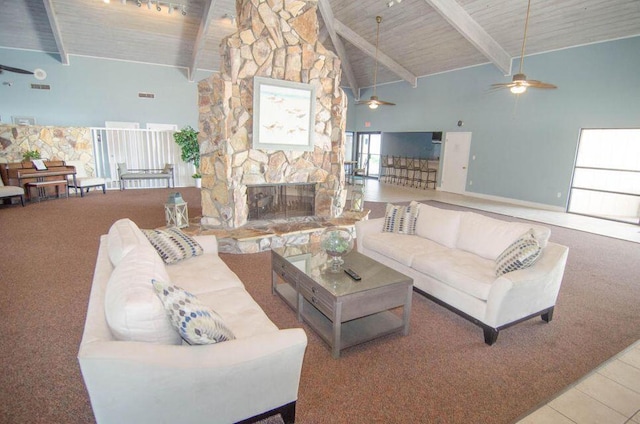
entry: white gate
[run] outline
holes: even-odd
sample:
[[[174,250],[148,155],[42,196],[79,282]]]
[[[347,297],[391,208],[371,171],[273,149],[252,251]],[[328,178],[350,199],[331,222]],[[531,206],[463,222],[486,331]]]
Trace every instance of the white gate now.
[[[91,128],[92,134],[96,164],[96,176],[107,178],[107,187],[112,188],[119,188],[117,168],[117,163],[126,163],[128,169],[162,169],[166,163],[172,163],[174,167],[174,179],[176,187],[194,186],[194,181],[191,175],[195,172],[194,165],[182,162],[180,147],[174,142],[173,135],[174,131],[159,131],[139,129],[123,129]],[[166,180],[135,180],[127,182],[127,188],[151,188],[166,187]]]

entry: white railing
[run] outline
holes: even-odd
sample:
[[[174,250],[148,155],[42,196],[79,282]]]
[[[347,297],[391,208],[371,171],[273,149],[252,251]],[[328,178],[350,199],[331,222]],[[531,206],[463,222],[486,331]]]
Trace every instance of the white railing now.
[[[140,129],[125,129],[91,128],[96,165],[96,175],[107,179],[107,188],[119,188],[117,164],[124,162],[129,169],[162,169],[166,163],[172,163],[174,167],[174,179],[176,187],[194,186],[192,175],[195,171],[194,166],[182,161],[180,148],[175,142],[173,138],[174,131],[160,131]],[[127,182],[127,188],[149,188],[166,187],[166,180],[135,180]]]

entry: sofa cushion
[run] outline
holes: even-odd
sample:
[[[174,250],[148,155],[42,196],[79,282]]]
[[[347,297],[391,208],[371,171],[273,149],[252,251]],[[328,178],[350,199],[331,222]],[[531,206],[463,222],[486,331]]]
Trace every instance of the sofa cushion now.
[[[374,233],[366,235],[362,241],[363,247],[371,250],[397,261],[406,266],[411,266],[415,255],[423,252],[427,254],[432,252],[445,250],[446,248],[431,240],[417,236],[409,236],[401,234],[381,232],[383,233]]]
[[[444,249],[427,253],[421,253],[415,256],[411,267],[417,271],[424,273],[466,294],[482,300],[487,300],[493,283],[496,279],[494,268],[495,262],[468,252],[452,249]]]
[[[427,238],[438,243],[450,248],[455,248],[459,230],[461,213],[460,211],[447,210],[434,207],[424,204],[420,204],[416,227],[416,234],[421,237]]]
[[[232,287],[244,287],[244,285],[234,272],[215,254],[211,254],[205,253],[205,254],[183,261],[166,266],[166,270],[169,275],[171,282],[198,296],[202,293],[224,289]]]
[[[235,337],[225,324],[221,317],[211,308],[201,303],[196,296],[175,285],[157,280],[152,280],[153,286],[175,328],[186,342],[192,345],[212,344],[235,339]]]
[[[163,262],[153,248],[149,244],[136,247],[127,254],[114,269],[107,284],[105,294],[105,317],[113,335],[120,340],[135,341],[164,344],[181,344],[181,339],[168,318],[162,303],[155,293],[151,284],[152,279],[168,281],[168,276]]]
[[[158,229],[150,230],[141,230],[155,248],[162,259],[167,264],[172,264],[195,256],[202,255],[203,249],[196,240],[176,228],[168,228],[163,230]]]
[[[246,338],[271,332],[278,331],[278,327],[271,321],[263,310],[243,287],[233,287],[217,291],[205,293],[198,295],[198,299],[204,304],[212,308],[221,316],[227,326],[238,339]]]
[[[456,243],[457,248],[470,252],[491,260],[496,260],[499,255],[525,232],[531,229],[531,225],[515,222],[504,221],[488,217],[472,212],[463,212],[461,216],[460,226]]]
[[[123,258],[135,247],[141,245],[145,245],[150,246],[148,240],[134,222],[126,218],[116,221],[110,228],[108,234],[108,251],[109,257],[114,267],[118,265]]]
[[[530,230],[515,241],[500,254],[496,261],[495,272],[497,277],[509,272],[530,267],[537,261],[541,254],[541,249],[538,242],[533,235],[533,230]]]
[[[411,202],[411,204],[407,206],[401,206],[388,203],[386,207],[385,218],[383,226],[383,232],[387,232],[411,235],[415,234],[416,222],[418,216],[419,206],[418,202]]]

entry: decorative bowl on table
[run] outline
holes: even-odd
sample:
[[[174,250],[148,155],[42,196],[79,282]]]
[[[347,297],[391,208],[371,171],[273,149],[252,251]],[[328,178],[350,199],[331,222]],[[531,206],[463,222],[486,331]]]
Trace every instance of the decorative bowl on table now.
[[[344,263],[343,257],[347,255],[352,250],[354,245],[354,241],[350,231],[348,229],[340,227],[328,227],[323,233],[321,237],[321,245],[323,250],[325,251],[329,258],[327,271],[337,273],[341,271],[341,268]]]

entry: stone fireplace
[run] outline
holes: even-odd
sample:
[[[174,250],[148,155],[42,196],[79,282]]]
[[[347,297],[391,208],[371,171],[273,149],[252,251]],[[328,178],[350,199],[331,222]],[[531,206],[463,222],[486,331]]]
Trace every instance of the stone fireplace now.
[[[236,0],[238,31],[221,42],[221,72],[199,82],[199,136],[201,156],[203,226],[215,228],[239,228],[249,219],[250,205],[247,188],[262,185],[289,184],[309,184],[315,186],[314,212],[316,216],[329,218],[340,212],[345,203],[344,176],[344,135],[346,116],[346,99],[340,86],[341,72],[339,59],[318,41],[317,0]],[[313,151],[275,150],[252,149],[253,128],[253,89],[255,76],[310,84],[316,88],[315,119]]]

